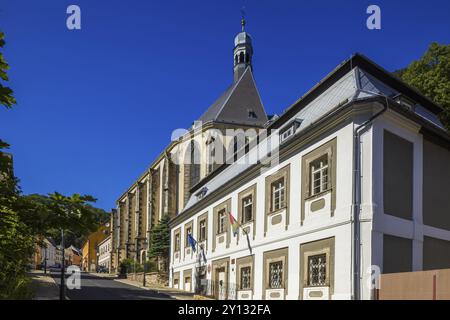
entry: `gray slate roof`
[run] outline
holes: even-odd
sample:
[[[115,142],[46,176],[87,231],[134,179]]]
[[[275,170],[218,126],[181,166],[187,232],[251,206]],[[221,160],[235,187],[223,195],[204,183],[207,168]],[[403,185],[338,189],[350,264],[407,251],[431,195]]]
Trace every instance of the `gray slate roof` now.
[[[251,68],[247,68],[240,79],[228,87],[226,91],[215,101],[199,119],[199,121],[206,123],[211,121],[218,122],[241,124],[262,127],[268,120],[254,80]],[[249,111],[253,112],[256,118],[249,116]]]

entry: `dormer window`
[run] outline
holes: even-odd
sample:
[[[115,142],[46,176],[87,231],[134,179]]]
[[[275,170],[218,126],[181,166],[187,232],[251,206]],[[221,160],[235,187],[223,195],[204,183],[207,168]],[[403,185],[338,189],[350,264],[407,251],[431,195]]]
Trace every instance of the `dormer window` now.
[[[409,110],[414,112],[415,110],[416,103],[412,100],[405,96],[401,94],[399,94],[393,97],[393,99],[401,105]]]
[[[207,193],[208,189],[205,187],[203,187],[199,192],[194,195],[197,197],[198,201],[199,200],[203,199],[204,197]]]
[[[252,110],[248,110],[248,117],[254,119],[258,118],[257,117],[256,113]]]
[[[280,133],[280,143],[284,142],[285,141],[289,138],[294,135],[296,131],[301,124],[303,120],[301,119],[294,119],[294,120],[283,128]]]

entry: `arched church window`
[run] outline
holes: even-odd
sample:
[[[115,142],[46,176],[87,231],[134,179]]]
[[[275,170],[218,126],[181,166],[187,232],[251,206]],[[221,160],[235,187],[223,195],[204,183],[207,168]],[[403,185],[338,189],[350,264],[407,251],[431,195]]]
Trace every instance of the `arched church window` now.
[[[242,52],[240,52],[239,57],[239,62],[242,63],[244,62],[244,53]]]

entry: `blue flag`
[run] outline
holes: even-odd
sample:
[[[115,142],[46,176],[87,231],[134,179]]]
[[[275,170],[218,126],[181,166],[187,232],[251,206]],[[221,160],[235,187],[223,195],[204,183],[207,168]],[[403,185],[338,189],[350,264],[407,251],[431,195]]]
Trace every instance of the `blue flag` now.
[[[188,237],[188,242],[189,244],[192,248],[193,252],[196,252],[197,241],[193,238],[191,234],[190,233],[186,236]]]

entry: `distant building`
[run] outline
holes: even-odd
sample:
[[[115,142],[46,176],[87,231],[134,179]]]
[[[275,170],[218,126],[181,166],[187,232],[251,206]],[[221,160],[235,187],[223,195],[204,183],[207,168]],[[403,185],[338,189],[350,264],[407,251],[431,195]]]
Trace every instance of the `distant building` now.
[[[92,272],[96,272],[98,263],[97,250],[99,244],[110,235],[110,227],[109,222],[99,228],[97,231],[88,236],[86,241],[82,247],[82,258],[81,265],[83,271]]]
[[[67,248],[65,248],[65,266],[75,265],[81,267],[81,252],[76,248],[72,245]]]
[[[111,270],[111,251],[112,247],[111,236],[109,236],[99,243],[98,248],[98,264],[97,268],[100,267],[104,267],[110,274]]]
[[[35,247],[35,251],[33,259],[34,263],[34,267],[37,269],[42,269],[51,267],[56,265],[56,246],[52,238],[43,238],[40,244],[36,243]]]
[[[62,262],[62,247],[59,245],[57,245],[55,249],[55,266],[60,267]]]

